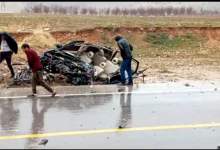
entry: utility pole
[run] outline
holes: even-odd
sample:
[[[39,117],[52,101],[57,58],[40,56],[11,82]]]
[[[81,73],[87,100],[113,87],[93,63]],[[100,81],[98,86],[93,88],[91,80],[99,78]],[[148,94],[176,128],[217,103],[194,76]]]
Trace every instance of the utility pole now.
[[[1,2],[1,13],[4,12],[6,12],[6,6],[5,2]]]

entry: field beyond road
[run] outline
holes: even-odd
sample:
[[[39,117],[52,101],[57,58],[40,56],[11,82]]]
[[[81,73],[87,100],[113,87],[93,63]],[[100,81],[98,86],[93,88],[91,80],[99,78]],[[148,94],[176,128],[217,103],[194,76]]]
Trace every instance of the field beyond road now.
[[[185,16],[179,17],[154,17],[120,16],[83,16],[77,15],[79,16],[62,15],[32,14],[33,15],[27,14],[1,14],[0,19],[0,30],[7,30],[13,32],[18,31],[30,31],[39,27],[45,27],[45,28],[49,27],[53,31],[74,31],[91,28],[98,27],[156,27],[220,27],[220,23],[219,19],[220,17],[213,17],[209,16],[205,17],[192,17]]]
[[[118,48],[113,39],[115,35],[120,34],[127,38],[134,46],[134,57],[138,59],[141,63],[141,68],[149,68],[146,72],[146,82],[169,81],[176,81],[185,79],[196,80],[204,80],[219,79],[220,67],[220,17],[147,17],[112,16],[79,16],[57,15],[33,14],[34,15],[16,14],[1,14],[0,19],[0,31],[5,31],[9,32],[15,37],[19,44],[19,46],[24,42],[28,42],[37,49],[40,54],[49,48],[51,48],[57,43],[65,43],[72,40],[84,40],[87,42],[98,43],[116,48]],[[4,62],[3,64],[0,64],[0,83],[3,79],[2,74],[9,74]],[[18,55],[14,55],[14,63],[19,62],[23,62],[25,57],[21,50]]]

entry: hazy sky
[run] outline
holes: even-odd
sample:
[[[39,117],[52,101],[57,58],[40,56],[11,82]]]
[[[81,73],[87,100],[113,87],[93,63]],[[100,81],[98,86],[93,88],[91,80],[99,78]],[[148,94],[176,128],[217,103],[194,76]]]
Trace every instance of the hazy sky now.
[[[184,6],[190,6],[196,9],[205,8],[203,9],[219,10],[220,8],[220,2],[40,2],[47,5],[56,4],[70,6],[70,5],[82,7],[94,7],[99,8],[108,7],[112,8],[117,7],[123,7],[130,8],[143,6],[147,7],[151,6],[156,7],[175,6],[179,7]],[[18,12],[22,9],[29,3],[40,3],[38,2],[5,2],[5,4],[7,8],[7,12]]]

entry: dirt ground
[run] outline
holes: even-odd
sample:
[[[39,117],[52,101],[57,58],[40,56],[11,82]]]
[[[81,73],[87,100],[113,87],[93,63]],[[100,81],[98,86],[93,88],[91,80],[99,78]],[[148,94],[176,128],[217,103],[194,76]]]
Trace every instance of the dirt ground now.
[[[220,59],[216,60],[204,58],[190,59],[183,59],[163,58],[144,58],[140,59],[137,60],[139,60],[141,65],[141,69],[148,68],[145,72],[146,78],[145,76],[144,83],[151,83],[172,82],[177,82],[183,80],[220,80]],[[4,72],[0,78],[0,87],[7,87],[11,82],[12,81],[8,78],[10,75],[7,68],[4,64],[1,64],[0,68],[1,68],[0,72]],[[137,79],[135,79],[135,83],[143,83],[143,78],[141,77]],[[59,85],[57,84],[59,83],[55,84],[53,85]]]

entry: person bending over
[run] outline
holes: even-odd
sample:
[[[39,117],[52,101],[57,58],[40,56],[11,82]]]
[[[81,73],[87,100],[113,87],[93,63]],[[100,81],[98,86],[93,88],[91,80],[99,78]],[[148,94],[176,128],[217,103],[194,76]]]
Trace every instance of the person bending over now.
[[[125,71],[127,72],[128,76],[128,84],[126,85],[133,85],[133,81],[131,65],[132,59],[132,52],[133,48],[131,44],[124,38],[121,36],[117,36],[116,35],[115,40],[117,43],[121,53],[121,57],[123,58],[123,61],[120,68],[121,80],[121,82],[124,86],[126,83]]]

